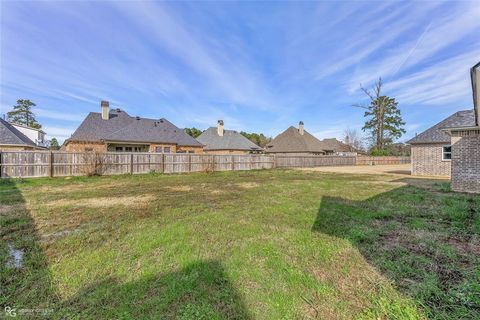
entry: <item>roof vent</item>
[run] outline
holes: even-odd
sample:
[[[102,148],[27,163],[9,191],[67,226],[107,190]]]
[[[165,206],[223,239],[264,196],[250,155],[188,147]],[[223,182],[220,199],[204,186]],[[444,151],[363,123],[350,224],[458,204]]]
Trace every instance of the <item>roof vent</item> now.
[[[120,108],[116,108],[116,112],[120,113],[121,111],[121,109]]]
[[[135,117],[136,120],[140,120],[140,117],[138,116]]]
[[[160,119],[159,122],[162,123],[165,121],[162,119]]]

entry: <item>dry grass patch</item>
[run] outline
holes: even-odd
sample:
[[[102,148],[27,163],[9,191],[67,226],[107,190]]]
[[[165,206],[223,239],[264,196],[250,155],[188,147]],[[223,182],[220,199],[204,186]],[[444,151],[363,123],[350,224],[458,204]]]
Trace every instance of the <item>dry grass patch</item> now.
[[[144,206],[148,206],[150,201],[156,198],[154,195],[146,194],[148,195],[131,196],[99,197],[95,198],[77,199],[65,199],[50,201],[46,205],[51,208],[56,208],[68,206],[81,207],[101,208],[105,208],[117,206],[135,207]]]

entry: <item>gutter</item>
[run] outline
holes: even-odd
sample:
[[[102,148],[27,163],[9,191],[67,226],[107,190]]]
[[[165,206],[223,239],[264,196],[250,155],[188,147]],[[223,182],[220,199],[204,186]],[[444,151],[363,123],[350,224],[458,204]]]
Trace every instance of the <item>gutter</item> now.
[[[475,114],[475,123],[477,127],[480,126],[480,71],[480,62],[477,63],[477,64],[472,67],[470,71],[471,77],[472,89],[474,106]]]

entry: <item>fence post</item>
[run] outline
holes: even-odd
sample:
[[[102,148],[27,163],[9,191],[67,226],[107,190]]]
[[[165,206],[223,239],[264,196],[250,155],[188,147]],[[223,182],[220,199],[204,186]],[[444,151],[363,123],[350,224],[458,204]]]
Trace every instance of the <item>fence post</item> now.
[[[3,153],[0,151],[0,178],[2,178],[3,169],[2,162]]]
[[[162,153],[162,173],[166,172],[165,171],[165,153]]]
[[[133,153],[131,153],[130,156],[130,174],[133,174],[133,160],[134,156],[133,158]],[[150,170],[150,165],[149,168]]]
[[[231,158],[231,169],[233,172],[235,168],[234,165],[234,155],[232,155]]]
[[[277,166],[277,165],[276,161],[277,163],[276,156],[274,153],[273,158],[272,168],[276,168]]]
[[[191,164],[192,166],[191,159],[191,155],[189,152],[188,157],[188,172],[191,172],[191,167],[192,169]]]
[[[50,151],[49,156],[49,177],[53,177],[54,173],[53,172],[53,153],[54,152]]]
[[[212,170],[213,172],[216,171],[215,168],[215,154],[213,154],[212,157]]]

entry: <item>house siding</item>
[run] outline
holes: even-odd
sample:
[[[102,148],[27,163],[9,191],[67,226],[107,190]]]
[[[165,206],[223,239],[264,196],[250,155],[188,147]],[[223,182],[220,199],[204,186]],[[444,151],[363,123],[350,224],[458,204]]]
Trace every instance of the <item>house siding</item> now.
[[[421,176],[451,176],[451,160],[442,160],[443,146],[450,144],[448,143],[433,143],[431,144],[416,144],[412,145],[411,151],[412,171],[412,175]]]
[[[26,146],[5,145],[0,145],[0,151],[28,151],[36,149],[34,147]]]
[[[177,146],[176,150],[178,151],[176,152],[192,152],[192,151],[197,154],[201,154],[204,153],[203,148],[203,147],[185,146]]]
[[[70,152],[84,152],[89,150],[101,153],[106,152],[107,152],[107,144],[99,142],[84,142],[72,141],[67,143],[65,147],[65,151]]]
[[[476,130],[465,130],[456,132],[452,132],[452,173],[451,182],[452,190],[460,192],[480,193],[480,129]]]

